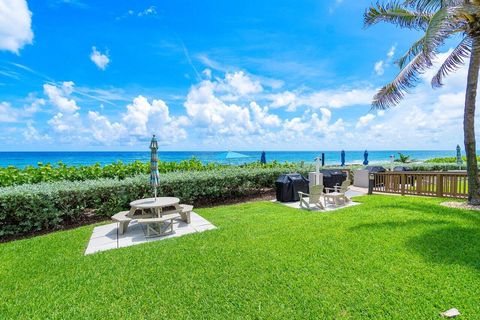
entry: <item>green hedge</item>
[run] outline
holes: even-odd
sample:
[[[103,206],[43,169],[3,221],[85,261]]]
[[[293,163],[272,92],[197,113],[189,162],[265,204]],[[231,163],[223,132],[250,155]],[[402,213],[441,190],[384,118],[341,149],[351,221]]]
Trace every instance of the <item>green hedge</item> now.
[[[129,203],[133,200],[152,196],[152,191],[148,183],[148,175],[140,175],[122,180],[112,179],[89,180],[85,181],[42,183],[0,188],[0,236],[13,235],[35,231],[55,228],[66,222],[73,222],[81,220],[87,209],[95,209],[96,214],[108,217],[119,211],[128,209]],[[196,204],[200,203],[205,204],[257,193],[262,189],[273,187],[276,179],[280,174],[297,171],[305,175],[312,167],[300,167],[295,169],[275,168],[230,168],[213,171],[179,172],[162,174],[160,179],[159,196],[178,196],[182,202]]]
[[[456,163],[457,159],[456,157],[446,157],[442,158],[435,158],[429,159],[424,162],[428,163]],[[462,156],[463,163],[464,162],[466,162],[466,156]],[[480,156],[477,156],[477,161],[480,161]]]
[[[98,164],[82,166],[68,166],[60,162],[55,165],[49,163],[45,164],[40,163],[36,166],[28,166],[22,169],[12,166],[4,168],[0,167],[0,187],[4,187],[16,185],[60,181],[80,181],[104,178],[111,178],[122,179],[142,174],[149,174],[150,170],[150,162],[145,162],[137,161],[130,163],[124,163],[120,161],[102,166]],[[226,164],[211,163],[205,164],[195,158],[178,162],[171,162],[159,161],[158,166],[160,173],[174,172],[179,171],[204,171],[215,170],[232,167]],[[255,162],[242,165],[238,167],[253,168],[291,168],[297,165],[288,162],[282,163],[274,161],[266,164],[262,164]]]
[[[79,181],[103,178],[113,178],[122,179],[141,174],[148,174],[150,169],[150,162],[135,161],[131,163],[124,163],[119,161],[114,163],[102,166],[99,164],[80,166],[68,166],[60,162],[55,165],[39,163],[37,166],[28,166],[22,169],[12,166],[0,168],[0,187],[3,187],[15,185],[68,180],[69,181]],[[216,164],[212,163],[208,164],[204,164],[196,158],[191,159],[178,162],[169,162],[159,161],[159,171],[163,173],[177,171],[195,171],[210,170],[225,167],[225,165]]]

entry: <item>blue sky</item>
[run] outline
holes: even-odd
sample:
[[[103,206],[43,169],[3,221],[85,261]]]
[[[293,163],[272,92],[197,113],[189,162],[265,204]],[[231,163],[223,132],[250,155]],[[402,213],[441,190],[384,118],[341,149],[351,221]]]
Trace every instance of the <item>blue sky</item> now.
[[[37,0],[0,0],[7,12],[0,13],[0,150],[144,150],[152,133],[156,133],[164,150],[280,150],[451,149],[462,142],[461,118],[465,73],[463,69],[449,80],[444,88],[435,91],[430,88],[427,72],[418,87],[400,106],[386,112],[370,112],[370,102],[375,91],[398,71],[393,62],[419,36],[415,32],[400,30],[388,25],[380,25],[364,30],[363,13],[371,1],[336,0],[314,1],[139,1]]]

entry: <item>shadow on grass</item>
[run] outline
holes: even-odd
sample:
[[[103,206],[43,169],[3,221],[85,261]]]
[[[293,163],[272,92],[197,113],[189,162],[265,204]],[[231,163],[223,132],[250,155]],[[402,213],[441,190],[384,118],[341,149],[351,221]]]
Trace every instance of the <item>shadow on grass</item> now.
[[[432,218],[449,217],[459,218],[467,221],[475,223],[480,225],[480,212],[476,211],[461,209],[450,208],[442,206],[438,204],[416,202],[412,203],[412,202],[395,201],[390,204],[375,206],[375,209],[383,209],[387,210],[396,209],[401,209],[411,211],[415,214],[416,212],[423,215],[427,215]]]
[[[375,223],[366,223],[351,227],[352,231],[360,231],[371,229],[380,229],[415,228],[419,227],[423,230],[418,234],[406,238],[405,244],[406,248],[422,256],[426,261],[439,264],[465,266],[480,270],[480,228],[475,226],[480,226],[480,212],[443,207],[436,203],[417,201],[404,201],[400,199],[387,204],[378,205],[373,208],[382,212],[392,212],[392,220]],[[399,212],[396,220],[395,210],[405,210],[406,212]],[[465,223],[474,226],[461,226]],[[406,220],[405,213],[409,216]]]
[[[407,247],[422,255],[428,261],[443,264],[454,264],[467,266],[480,270],[480,228],[472,228],[454,226],[432,230],[411,239],[406,243]]]

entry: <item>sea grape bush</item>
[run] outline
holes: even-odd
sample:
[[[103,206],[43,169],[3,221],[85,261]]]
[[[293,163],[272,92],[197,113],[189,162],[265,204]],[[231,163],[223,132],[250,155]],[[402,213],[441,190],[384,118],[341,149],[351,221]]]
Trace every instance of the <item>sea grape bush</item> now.
[[[145,162],[137,161],[130,163],[124,163],[119,161],[114,163],[103,166],[99,164],[84,166],[68,166],[60,162],[56,165],[38,163],[38,166],[28,166],[22,169],[12,166],[4,168],[0,168],[0,187],[4,187],[25,184],[31,184],[43,182],[65,181],[80,181],[107,178],[123,179],[141,174],[148,174],[150,170],[150,162]],[[169,162],[159,161],[159,172],[163,173],[181,171],[197,171],[214,170],[229,167],[229,165],[214,163],[205,164],[195,158],[178,162]],[[239,167],[252,168],[273,168],[277,167],[286,168],[294,167],[295,165],[291,163],[279,163],[275,161],[264,165],[257,162],[243,165]]]
[[[457,158],[455,157],[445,157],[443,158],[436,158],[430,159],[425,161],[425,163],[447,163],[452,164],[452,163],[456,164]],[[464,156],[463,155],[462,159],[465,164],[466,161],[466,157]],[[477,156],[477,161],[480,161],[480,156]]]
[[[66,222],[74,222],[80,220],[87,211],[94,210],[95,214],[108,217],[119,211],[128,209],[129,203],[133,200],[152,196],[148,175],[142,174],[132,177],[128,177],[122,180],[116,179],[102,179],[78,181],[45,182],[0,188],[0,236],[13,235],[35,231],[56,228]],[[192,171],[172,172],[161,174],[158,194],[179,197],[182,202],[194,204],[206,204],[248,195],[253,195],[266,188],[272,188],[277,177],[281,174],[293,172],[307,173],[312,167],[295,167],[289,168],[278,167],[262,168],[245,168],[237,167],[206,171]]]
[[[84,166],[68,166],[60,162],[56,165],[39,163],[37,166],[28,166],[22,169],[12,166],[0,168],[0,187],[46,182],[65,181],[80,181],[106,178],[123,179],[141,174],[149,174],[150,166],[149,162],[136,161],[131,163],[124,163],[120,161],[103,166],[99,164]],[[171,162],[159,161],[159,172],[163,173],[185,171],[205,171],[222,169],[231,167],[248,168],[252,169],[257,168],[278,168],[289,169],[304,165],[286,162],[282,163],[275,161],[264,164],[256,162],[236,166],[227,164],[211,163],[205,164],[195,158],[178,162]],[[426,161],[422,163],[415,163],[403,164],[417,171],[447,170],[458,169],[455,158],[439,158]],[[346,167],[351,170],[363,168],[363,165],[350,165]],[[383,164],[388,169],[391,165],[391,163]],[[328,168],[341,168],[329,166]]]

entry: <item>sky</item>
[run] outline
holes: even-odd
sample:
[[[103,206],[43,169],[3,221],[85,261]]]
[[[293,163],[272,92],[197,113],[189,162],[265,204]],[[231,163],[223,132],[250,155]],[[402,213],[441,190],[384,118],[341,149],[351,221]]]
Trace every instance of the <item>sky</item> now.
[[[442,88],[433,90],[429,84],[435,68],[421,76],[419,83],[398,107],[380,112],[371,110],[371,101],[377,89],[390,81],[399,72],[395,62],[420,35],[416,32],[384,24],[365,29],[363,25],[363,13],[372,2],[361,0],[245,1],[177,0],[173,1],[0,0],[0,151],[45,151],[146,150],[152,134],[156,134],[162,151],[203,150],[393,150],[446,150],[462,144],[463,104],[466,74],[465,68],[450,76]],[[436,62],[437,67],[451,50],[448,43]]]

